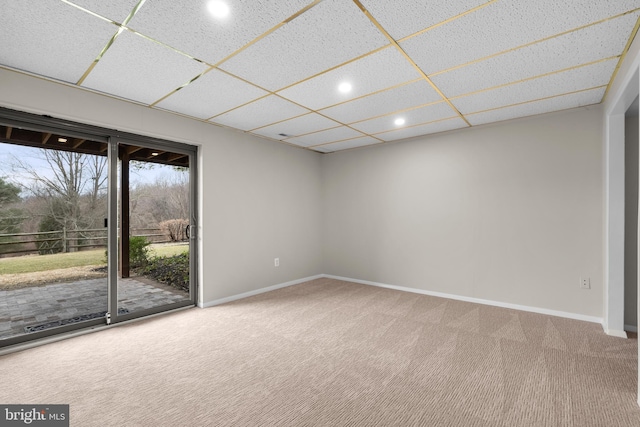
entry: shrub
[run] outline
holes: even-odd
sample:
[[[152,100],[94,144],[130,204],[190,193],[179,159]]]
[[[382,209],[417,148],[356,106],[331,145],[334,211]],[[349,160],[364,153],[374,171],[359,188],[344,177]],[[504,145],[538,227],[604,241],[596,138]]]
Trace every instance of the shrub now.
[[[141,273],[160,282],[181,290],[189,292],[189,253],[187,252],[173,256],[152,258],[144,268]]]
[[[189,221],[186,219],[171,219],[159,223],[159,226],[162,230],[164,234],[168,235],[171,241],[181,241],[186,240],[186,235],[185,231],[187,226],[189,225]]]
[[[37,243],[37,248],[40,255],[59,253],[62,252],[64,243],[62,239],[63,237],[61,230],[65,227],[52,216],[47,216],[42,219],[38,225],[38,231],[43,232],[60,231],[60,234],[42,234],[37,236],[37,240],[42,240]]]
[[[132,236],[129,240],[129,250],[130,248],[129,258],[131,267],[137,268],[138,267],[142,267],[148,264],[149,260],[149,249],[150,241],[146,237],[140,236]]]

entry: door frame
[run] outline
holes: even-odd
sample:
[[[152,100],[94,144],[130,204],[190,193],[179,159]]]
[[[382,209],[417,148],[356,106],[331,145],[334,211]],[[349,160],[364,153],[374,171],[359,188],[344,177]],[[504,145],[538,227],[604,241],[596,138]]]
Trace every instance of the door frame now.
[[[197,243],[197,158],[198,152],[197,147],[155,139],[126,134],[122,134],[109,137],[109,200],[109,212],[108,223],[115,225],[108,228],[109,237],[108,242],[108,278],[109,282],[108,305],[106,320],[107,324],[117,323],[167,311],[196,305],[198,288],[197,271],[197,258],[198,254]],[[189,274],[190,284],[189,299],[171,304],[136,311],[124,314],[119,314],[118,309],[118,246],[118,166],[119,144],[132,145],[147,148],[160,149],[189,156],[189,216],[191,237],[189,241]]]
[[[108,255],[108,300],[107,313],[115,312],[115,316],[94,319],[29,334],[25,334],[3,340],[0,346],[0,355],[17,347],[38,345],[38,342],[49,342],[57,337],[64,338],[71,334],[76,334],[98,328],[106,327],[110,324],[181,308],[196,306],[199,291],[198,252],[198,176],[197,172],[199,153],[197,146],[90,125],[44,115],[33,114],[0,106],[0,124],[38,131],[52,131],[79,138],[85,138],[107,143],[108,171]],[[168,151],[183,153],[190,156],[189,168],[190,180],[190,210],[191,238],[189,243],[190,257],[190,300],[156,308],[136,311],[125,315],[117,316],[117,142],[128,143],[150,147],[164,148]],[[116,254],[114,259],[113,253],[114,249]],[[115,154],[115,160],[111,159]]]

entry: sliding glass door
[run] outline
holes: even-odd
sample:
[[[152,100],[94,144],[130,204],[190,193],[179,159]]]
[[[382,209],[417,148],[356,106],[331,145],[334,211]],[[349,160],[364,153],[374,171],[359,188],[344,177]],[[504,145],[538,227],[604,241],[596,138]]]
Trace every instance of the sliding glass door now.
[[[194,306],[196,299],[196,202],[195,198],[196,156],[195,147],[7,110],[0,108],[0,348],[78,329],[104,325],[182,307]]]
[[[112,301],[111,315],[113,321],[187,305],[193,305],[195,300],[191,259],[195,251],[195,233],[191,176],[192,172],[193,154],[186,151],[179,151],[172,147],[119,142],[113,149],[117,154],[117,212],[113,212],[117,219],[117,245],[113,245],[111,255],[116,265],[116,295]]]
[[[108,310],[107,231],[106,225],[108,198],[108,175],[107,138],[98,136],[67,132],[51,128],[41,130],[36,127],[6,124],[0,125],[0,346],[28,340],[38,337],[102,323]]]

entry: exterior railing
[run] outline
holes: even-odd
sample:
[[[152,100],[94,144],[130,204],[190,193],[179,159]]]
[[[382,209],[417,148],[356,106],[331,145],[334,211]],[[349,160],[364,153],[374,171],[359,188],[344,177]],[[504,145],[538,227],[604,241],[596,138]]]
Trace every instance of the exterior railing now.
[[[91,248],[107,247],[107,228],[91,229],[82,229],[70,230],[63,228],[62,230],[56,231],[8,234],[0,234],[0,257],[31,253],[37,253],[42,254],[68,252],[75,252]],[[164,243],[171,242],[170,236],[166,234],[159,228],[139,228],[131,230],[131,237],[145,237],[152,243]]]

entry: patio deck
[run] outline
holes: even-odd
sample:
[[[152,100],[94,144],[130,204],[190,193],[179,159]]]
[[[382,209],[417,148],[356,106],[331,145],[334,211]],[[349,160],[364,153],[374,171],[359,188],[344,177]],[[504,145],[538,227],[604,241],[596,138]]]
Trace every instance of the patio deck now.
[[[8,290],[0,290],[0,340],[28,333],[25,328],[36,326],[51,322],[68,320],[77,316],[101,313],[107,310],[107,278],[99,278],[63,283],[59,283]],[[125,309],[131,312],[181,301],[188,298],[188,294],[160,284],[154,285],[146,278],[129,278],[127,279],[118,279],[119,309]]]

